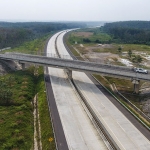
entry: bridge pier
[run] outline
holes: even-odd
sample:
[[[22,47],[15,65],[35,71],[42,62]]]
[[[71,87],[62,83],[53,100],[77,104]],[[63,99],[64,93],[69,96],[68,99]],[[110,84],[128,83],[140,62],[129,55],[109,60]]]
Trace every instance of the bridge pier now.
[[[64,69],[65,73],[67,73],[69,79],[72,80],[72,70],[68,69]]]
[[[22,70],[25,70],[25,63],[21,63]]]
[[[134,85],[134,93],[139,93],[139,88],[140,80],[133,79],[132,82]]]

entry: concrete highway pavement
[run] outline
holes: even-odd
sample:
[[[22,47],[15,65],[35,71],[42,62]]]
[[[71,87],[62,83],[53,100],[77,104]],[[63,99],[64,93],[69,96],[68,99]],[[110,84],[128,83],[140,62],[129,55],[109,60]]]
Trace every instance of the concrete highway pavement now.
[[[143,125],[128,111],[119,103],[118,102],[114,97],[111,97],[113,96],[101,86],[92,76],[93,75],[88,74],[87,75],[91,80],[101,91],[117,108],[123,113],[126,117],[139,131],[150,141],[150,133],[148,129]]]
[[[110,101],[91,81],[84,73],[74,72],[73,73],[73,79],[82,93],[97,115],[100,120],[103,124],[111,136],[121,149],[133,149],[137,150],[138,149],[142,149],[149,150],[150,148],[150,141],[133,125]],[[60,53],[60,54],[69,55],[65,47],[64,47],[60,44],[61,46],[58,45],[58,49]],[[63,41],[63,37],[65,33],[62,33],[59,37],[58,43],[60,42],[61,44]]]
[[[56,133],[54,133],[56,141],[56,146],[58,150],[69,150],[68,147],[68,145],[65,137],[63,128],[61,122],[59,114],[57,108],[53,92],[50,80],[49,75],[45,75],[45,81],[47,92],[47,97],[49,109],[51,118],[53,124],[54,132]],[[47,72],[48,74],[48,69]]]
[[[107,149],[107,148],[97,131],[90,120],[81,104],[80,100],[79,99],[68,80],[66,75],[62,69],[58,69],[52,68],[49,67],[48,69],[51,81],[51,83],[57,107],[61,121],[65,135],[69,149],[84,150],[90,149],[91,150],[96,150],[103,149],[103,150]],[[47,52],[56,54],[55,45],[55,40],[57,36],[59,33],[58,34],[53,36],[50,40],[47,47]]]
[[[65,136],[64,132],[60,118],[58,110],[56,104],[52,88],[49,75],[48,74],[48,67],[46,67],[44,68],[44,72],[45,76],[44,74],[46,88],[47,96],[48,105],[51,118],[51,119],[53,126],[55,139],[56,145],[56,149],[61,150],[69,150],[67,142]],[[45,47],[45,53],[47,52],[47,48],[48,42],[50,45],[50,39],[52,38],[49,38],[47,42],[47,45]]]

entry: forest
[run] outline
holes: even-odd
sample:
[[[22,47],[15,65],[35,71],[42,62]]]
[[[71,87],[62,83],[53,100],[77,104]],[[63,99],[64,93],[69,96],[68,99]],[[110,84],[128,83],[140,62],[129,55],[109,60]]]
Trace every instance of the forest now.
[[[82,23],[62,23],[44,22],[32,22],[18,23],[0,22],[0,49],[7,47],[14,47],[19,45],[26,41],[29,41],[35,39],[51,32],[54,32],[65,29],[77,28],[81,28],[86,26],[86,24]]]
[[[108,33],[112,38],[112,42],[121,43],[126,43],[141,44],[145,44],[150,45],[150,21],[124,21],[120,22],[107,23],[102,27],[101,28],[102,31]]]

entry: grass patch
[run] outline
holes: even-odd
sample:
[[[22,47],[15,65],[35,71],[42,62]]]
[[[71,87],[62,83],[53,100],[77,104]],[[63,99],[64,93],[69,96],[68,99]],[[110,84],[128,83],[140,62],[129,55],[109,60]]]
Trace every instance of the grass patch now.
[[[117,47],[121,47],[120,46],[122,47],[122,51],[128,51],[130,50],[135,51],[133,50],[138,51],[145,52],[149,54],[150,54],[150,46],[146,45],[136,44],[113,44]]]
[[[24,42],[21,46],[14,48],[13,48],[9,50],[3,51],[4,52],[16,52],[33,54],[43,54],[43,50],[47,40],[50,36],[49,33],[48,35],[44,35],[43,37],[36,39],[33,40],[28,42]]]
[[[84,60],[80,55],[73,47],[69,42],[69,35],[68,33],[65,37],[65,42],[69,49],[75,57],[79,59],[80,60]]]
[[[102,32],[99,28],[95,28],[97,29],[82,29],[75,31],[70,32],[68,35],[68,45],[72,45],[80,50],[81,50],[81,54],[83,49],[84,50],[84,47],[85,47],[90,47],[97,46],[97,43],[106,44],[110,44],[111,42],[111,48],[103,47],[97,47],[97,49],[93,49],[93,52],[101,53],[105,52],[109,52],[115,54],[119,54],[118,49],[120,47],[122,48],[121,52],[129,52],[127,51],[132,50],[134,54],[134,51],[143,52],[150,54],[150,46],[142,44],[120,44],[112,43],[111,40],[112,40],[111,36],[107,34]],[[78,45],[80,44],[84,44],[84,46],[82,48]],[[88,34],[91,33],[93,34]],[[85,39],[87,40],[84,40]]]
[[[110,85],[109,87],[110,83],[102,76],[94,74],[93,76],[99,81],[108,89],[110,89]]]
[[[85,43],[83,44],[88,43],[110,43],[111,39],[111,36],[107,35],[109,34],[103,33],[99,30],[95,29],[91,30],[90,28],[90,30],[80,29],[81,30],[74,31],[69,34],[69,43],[72,44],[79,43],[77,44]],[[89,34],[90,33],[92,34]]]

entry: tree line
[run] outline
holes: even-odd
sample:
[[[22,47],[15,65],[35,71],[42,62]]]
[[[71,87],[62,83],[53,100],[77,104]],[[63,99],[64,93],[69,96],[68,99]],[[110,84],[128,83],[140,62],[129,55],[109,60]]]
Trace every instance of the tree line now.
[[[101,28],[102,31],[107,33],[111,35],[112,39],[112,42],[125,43],[141,44],[145,44],[150,45],[150,21],[124,21],[126,22],[121,22],[107,23],[102,27]]]
[[[35,39],[51,32],[53,32],[65,29],[77,28],[81,28],[86,26],[86,24],[82,23],[60,23],[42,22],[32,22],[20,23],[16,23],[0,22],[0,49],[7,47],[13,47],[17,46],[26,41],[28,41],[34,39]]]

